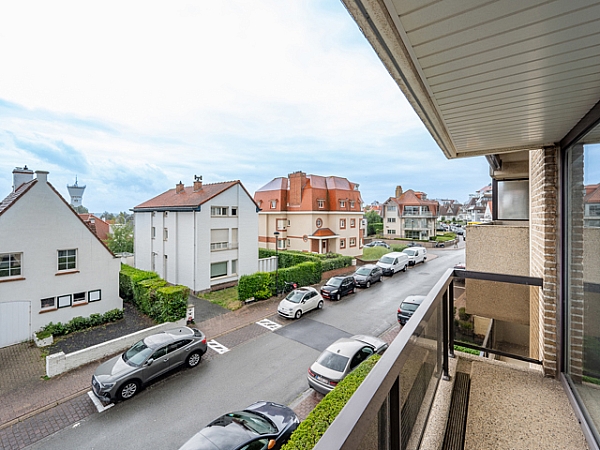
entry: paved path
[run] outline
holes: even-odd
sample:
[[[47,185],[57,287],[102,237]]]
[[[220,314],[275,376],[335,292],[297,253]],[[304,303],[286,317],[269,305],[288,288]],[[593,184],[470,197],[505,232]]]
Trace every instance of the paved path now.
[[[14,450],[21,449],[85,418],[97,411],[87,394],[90,389],[91,378],[98,364],[95,362],[50,379],[45,379],[45,355],[47,350],[40,349],[28,342],[0,349],[0,450]],[[213,305],[200,305],[201,314],[196,313],[196,317],[211,317],[194,325],[203,331],[209,340],[219,338],[219,342],[226,343],[230,348],[248,342],[269,330],[254,323],[266,318],[283,325],[290,323],[277,315],[278,297],[250,304],[236,311],[226,313]],[[310,390],[291,405],[302,421],[323,396]],[[381,337],[390,343],[400,330],[395,326]],[[204,358],[209,360],[218,354],[210,348]],[[91,335],[87,334],[84,340],[93,339]]]

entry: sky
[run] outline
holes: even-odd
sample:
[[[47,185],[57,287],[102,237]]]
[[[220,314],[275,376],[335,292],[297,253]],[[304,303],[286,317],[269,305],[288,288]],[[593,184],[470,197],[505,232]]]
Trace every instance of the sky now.
[[[94,213],[125,211],[174,187],[180,181],[191,186],[195,174],[203,177],[204,184],[239,179],[251,194],[274,178],[300,170],[310,174],[342,176],[359,185],[364,203],[382,202],[394,195],[395,186],[427,192],[428,197],[462,200],[491,182],[486,158],[446,159],[339,0],[165,1],[26,1],[0,2],[0,199],[12,191],[12,169],[19,167],[49,171],[48,181],[69,201],[66,184],[86,185],[82,204]]]

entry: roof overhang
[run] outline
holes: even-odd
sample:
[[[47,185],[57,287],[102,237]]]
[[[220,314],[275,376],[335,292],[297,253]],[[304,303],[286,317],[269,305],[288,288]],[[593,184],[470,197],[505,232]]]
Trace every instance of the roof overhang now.
[[[452,158],[526,151],[552,146],[568,147],[576,143],[600,143],[600,40],[597,34],[597,25],[600,21],[600,3],[594,0],[558,0],[550,3],[545,0],[526,0],[519,2],[497,2],[442,0],[342,0],[387,69],[446,156]]]

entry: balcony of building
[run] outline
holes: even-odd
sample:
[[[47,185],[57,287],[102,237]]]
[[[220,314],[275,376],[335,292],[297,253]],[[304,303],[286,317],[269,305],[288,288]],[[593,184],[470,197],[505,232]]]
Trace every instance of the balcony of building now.
[[[535,332],[529,325],[511,322],[509,316],[497,321],[492,315],[475,315],[453,314],[455,285],[472,281],[502,289],[522,287],[527,291],[541,289],[542,280],[538,278],[449,269],[430,292],[425,300],[317,444],[315,450],[356,449],[372,450],[430,449],[588,449],[584,433],[561,381],[544,376],[540,360],[535,357],[537,344],[529,338]],[[588,391],[600,411],[600,389],[587,385]],[[477,356],[454,350],[455,345],[478,350]],[[529,292],[519,300],[524,304],[529,304]]]

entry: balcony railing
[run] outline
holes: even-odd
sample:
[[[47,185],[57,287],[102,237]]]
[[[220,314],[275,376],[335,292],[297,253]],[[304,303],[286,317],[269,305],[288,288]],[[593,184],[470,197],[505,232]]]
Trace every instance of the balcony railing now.
[[[215,243],[211,243],[211,251],[226,250],[232,249],[236,249],[238,248],[238,244],[237,242],[233,243],[225,242],[217,242]]]
[[[449,269],[436,284],[379,361],[313,449],[317,450],[354,449],[381,450],[418,449],[424,434],[426,424],[440,379],[449,379],[449,358],[454,356],[454,335],[453,294],[455,280],[465,278],[501,283],[541,286],[542,280],[538,278],[524,277]],[[522,354],[512,354],[510,350],[493,348],[493,337],[487,337],[483,344],[467,343],[462,344],[490,354],[496,354],[533,363],[540,362]],[[488,326],[485,330],[493,330],[493,326]]]

